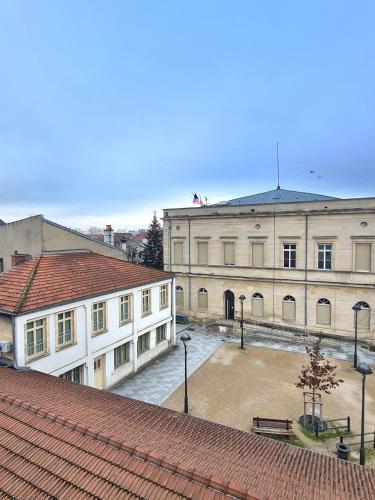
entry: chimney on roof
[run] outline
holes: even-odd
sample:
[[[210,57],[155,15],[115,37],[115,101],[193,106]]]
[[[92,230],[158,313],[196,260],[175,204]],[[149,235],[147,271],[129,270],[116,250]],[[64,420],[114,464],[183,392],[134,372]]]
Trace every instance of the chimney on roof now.
[[[12,267],[18,266],[18,265],[31,258],[31,255],[27,254],[19,254],[17,250],[16,250],[14,254],[14,255],[11,256],[11,263]]]
[[[114,244],[114,232],[110,224],[108,224],[103,232],[104,236],[104,242],[113,246]]]

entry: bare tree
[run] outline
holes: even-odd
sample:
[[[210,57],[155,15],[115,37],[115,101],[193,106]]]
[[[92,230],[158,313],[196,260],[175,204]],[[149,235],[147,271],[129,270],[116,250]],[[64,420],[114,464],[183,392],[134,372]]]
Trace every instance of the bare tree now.
[[[315,422],[315,415],[316,397],[318,391],[330,394],[332,390],[337,388],[343,381],[342,379],[336,378],[336,365],[332,365],[325,357],[324,353],[321,352],[321,339],[320,339],[314,343],[313,347],[305,347],[310,360],[310,365],[306,367],[303,366],[297,382],[295,383],[296,387],[303,389],[307,387],[312,393],[312,421]]]

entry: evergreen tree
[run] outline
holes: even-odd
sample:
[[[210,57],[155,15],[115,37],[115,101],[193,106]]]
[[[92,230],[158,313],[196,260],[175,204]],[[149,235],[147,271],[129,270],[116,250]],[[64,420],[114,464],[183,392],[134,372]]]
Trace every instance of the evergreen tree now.
[[[146,235],[147,240],[144,246],[144,264],[148,267],[152,267],[158,269],[163,269],[163,233],[161,225],[156,216],[156,212],[155,212],[152,220],[147,230]]]

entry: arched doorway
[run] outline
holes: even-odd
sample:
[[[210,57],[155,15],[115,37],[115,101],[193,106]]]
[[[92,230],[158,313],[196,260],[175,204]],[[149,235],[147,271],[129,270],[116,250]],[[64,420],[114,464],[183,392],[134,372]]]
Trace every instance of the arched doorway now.
[[[228,319],[234,319],[234,294],[231,290],[226,290],[225,293],[225,318]]]

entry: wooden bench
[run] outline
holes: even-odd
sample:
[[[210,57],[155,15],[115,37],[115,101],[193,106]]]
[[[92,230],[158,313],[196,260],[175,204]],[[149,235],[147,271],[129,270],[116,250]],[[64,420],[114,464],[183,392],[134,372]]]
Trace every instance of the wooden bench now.
[[[294,434],[292,430],[292,420],[272,419],[257,417],[253,417],[252,429],[251,429],[253,433],[267,434],[284,435],[289,436]]]

